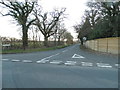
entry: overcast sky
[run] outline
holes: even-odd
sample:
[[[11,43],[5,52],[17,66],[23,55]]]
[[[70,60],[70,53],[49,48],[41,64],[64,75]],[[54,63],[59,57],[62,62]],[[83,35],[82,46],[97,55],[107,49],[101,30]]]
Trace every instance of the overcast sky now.
[[[73,28],[73,24],[74,25],[77,23],[81,22],[81,19],[84,13],[84,11],[87,7],[86,6],[86,2],[89,0],[40,0],[39,2],[41,6],[42,6],[44,11],[52,11],[54,7],[55,8],[59,8],[64,7],[66,8],[66,12],[68,15],[68,17],[65,21],[66,28],[67,28],[70,33],[71,31],[71,33],[74,37],[75,39],[77,35],[76,34]],[[12,23],[11,18],[10,19],[8,15],[7,17],[0,17],[0,36],[13,37],[17,38],[21,38],[20,33],[19,35],[20,31],[19,32],[20,28],[19,26],[16,26],[16,24]]]

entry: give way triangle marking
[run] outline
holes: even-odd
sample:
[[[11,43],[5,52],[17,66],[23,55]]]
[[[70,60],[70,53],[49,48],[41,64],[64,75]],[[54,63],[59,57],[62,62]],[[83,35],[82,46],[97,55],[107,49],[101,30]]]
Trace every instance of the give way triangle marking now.
[[[77,54],[75,54],[71,57],[74,58],[86,58],[82,56]]]

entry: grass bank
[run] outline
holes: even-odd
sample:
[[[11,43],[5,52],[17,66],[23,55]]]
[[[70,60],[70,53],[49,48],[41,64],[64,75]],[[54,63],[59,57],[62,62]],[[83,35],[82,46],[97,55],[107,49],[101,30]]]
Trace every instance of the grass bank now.
[[[70,45],[63,45],[63,46],[50,47],[46,48],[45,47],[43,48],[28,49],[25,50],[21,49],[17,49],[9,50],[4,50],[1,52],[0,53],[5,54],[9,54],[22,53],[28,53],[33,52],[46,51],[58,49],[67,47],[68,46]]]

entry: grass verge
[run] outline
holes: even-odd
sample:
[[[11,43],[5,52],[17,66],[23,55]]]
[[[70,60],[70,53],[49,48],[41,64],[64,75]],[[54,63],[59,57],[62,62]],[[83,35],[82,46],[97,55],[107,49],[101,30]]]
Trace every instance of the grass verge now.
[[[9,54],[22,53],[28,53],[33,52],[46,51],[58,49],[67,47],[68,46],[70,45],[63,45],[63,46],[50,47],[46,48],[45,47],[43,48],[28,49],[24,50],[22,49],[18,49],[8,50],[4,50],[1,52],[0,53],[1,54]]]

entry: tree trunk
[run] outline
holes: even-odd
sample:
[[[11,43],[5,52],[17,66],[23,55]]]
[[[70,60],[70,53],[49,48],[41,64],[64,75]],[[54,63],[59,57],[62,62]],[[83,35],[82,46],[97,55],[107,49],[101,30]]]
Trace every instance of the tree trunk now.
[[[21,28],[23,28],[22,32],[23,32],[22,40],[23,44],[23,49],[25,50],[28,46],[28,32],[27,34],[28,30],[27,28],[24,24],[23,27]]]
[[[83,38],[80,38],[81,44],[82,46],[83,44]]]
[[[44,46],[48,47],[48,37],[44,36]]]
[[[54,44],[56,46],[57,46],[57,42],[55,37]]]
[[[58,45],[62,44],[60,42],[60,35],[58,38]]]

